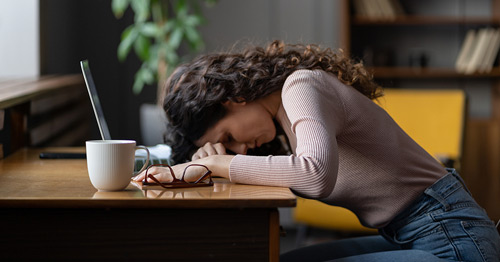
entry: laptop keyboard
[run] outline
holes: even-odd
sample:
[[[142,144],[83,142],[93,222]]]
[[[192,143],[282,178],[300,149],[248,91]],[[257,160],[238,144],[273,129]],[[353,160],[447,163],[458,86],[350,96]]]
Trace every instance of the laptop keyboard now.
[[[134,172],[138,172],[146,162],[146,159],[144,158],[136,158],[135,162],[134,171]],[[170,164],[168,159],[160,159],[156,158],[154,159],[150,159],[148,166],[156,164]]]

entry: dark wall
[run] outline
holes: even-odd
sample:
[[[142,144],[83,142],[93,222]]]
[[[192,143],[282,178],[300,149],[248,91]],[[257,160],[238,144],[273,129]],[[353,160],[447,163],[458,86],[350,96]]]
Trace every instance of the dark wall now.
[[[133,53],[124,63],[118,61],[116,51],[120,41],[122,31],[133,22],[133,15],[130,10],[119,20],[115,18],[111,10],[111,0],[40,0],[40,38],[41,74],[80,74],[79,60],[88,59],[112,137],[116,139],[133,139],[141,143],[139,120],[139,106],[143,103],[155,102],[156,91],[155,87],[146,87],[141,94],[135,96],[132,92],[132,86],[135,72],[140,67],[140,63]],[[96,122],[92,122],[92,139],[100,139]]]

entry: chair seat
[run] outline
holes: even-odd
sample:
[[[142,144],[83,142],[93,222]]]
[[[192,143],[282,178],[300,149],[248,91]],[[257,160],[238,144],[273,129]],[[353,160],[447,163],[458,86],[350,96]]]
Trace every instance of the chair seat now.
[[[294,214],[295,220],[303,224],[314,227],[335,230],[360,233],[360,232],[369,233],[377,233],[376,229],[366,227],[362,225],[356,215],[349,210],[341,207],[331,206],[316,200],[298,198]]]

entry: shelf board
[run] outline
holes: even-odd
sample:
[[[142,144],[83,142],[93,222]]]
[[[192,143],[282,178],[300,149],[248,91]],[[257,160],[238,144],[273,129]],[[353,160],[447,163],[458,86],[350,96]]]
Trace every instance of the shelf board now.
[[[390,26],[413,25],[427,25],[431,26],[440,25],[464,25],[468,24],[475,25],[500,25],[500,20],[498,19],[479,17],[448,17],[408,15],[406,16],[399,16],[392,19],[386,18],[376,18],[357,16],[352,17],[352,25],[373,26],[386,25]]]
[[[367,70],[373,74],[375,78],[417,78],[421,79],[436,78],[489,78],[493,77],[496,78],[500,77],[500,67],[493,68],[491,72],[487,73],[483,73],[465,74],[457,72],[454,68],[423,68],[401,67],[367,67]]]

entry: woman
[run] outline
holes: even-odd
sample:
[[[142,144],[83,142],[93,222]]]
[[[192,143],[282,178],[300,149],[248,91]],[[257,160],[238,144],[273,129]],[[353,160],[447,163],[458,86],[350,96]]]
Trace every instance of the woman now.
[[[381,236],[345,240],[295,251],[281,256],[282,260],[316,261],[363,261],[412,260],[498,261],[500,240],[494,224],[472,198],[457,173],[451,169],[446,169],[416,143],[372,100],[382,95],[382,91],[360,63],[354,63],[339,53],[313,46],[289,45],[276,41],[265,48],[251,47],[240,53],[225,53],[203,56],[176,69],[167,82],[163,105],[169,120],[167,142],[173,147],[174,159],[178,164],[192,157],[192,163],[202,164],[210,168],[215,175],[225,177],[236,183],[289,187],[299,196],[321,200],[328,204],[346,207],[354,212],[365,226],[378,228]],[[293,154],[256,156],[253,151],[264,148],[263,153],[272,154],[274,149],[269,145],[280,133],[285,133]],[[160,181],[171,180],[168,169],[157,167],[148,171]],[[181,174],[188,162],[173,167],[176,174]],[[191,173],[188,179],[196,180],[201,174]],[[133,179],[140,181],[145,178],[143,173]]]

